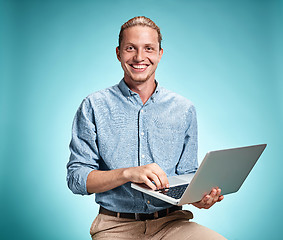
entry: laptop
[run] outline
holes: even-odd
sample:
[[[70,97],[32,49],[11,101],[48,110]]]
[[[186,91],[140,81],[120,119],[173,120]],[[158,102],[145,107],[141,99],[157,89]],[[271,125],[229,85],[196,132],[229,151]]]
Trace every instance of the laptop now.
[[[213,151],[207,153],[198,169],[195,173],[168,177],[170,187],[167,189],[157,190],[153,190],[144,184],[131,183],[131,187],[137,190],[155,197],[174,205],[180,206],[186,204],[200,201],[205,195],[210,193],[212,188],[219,187],[222,195],[233,193],[238,191],[266,147],[266,144],[259,144],[261,145],[256,145]]]

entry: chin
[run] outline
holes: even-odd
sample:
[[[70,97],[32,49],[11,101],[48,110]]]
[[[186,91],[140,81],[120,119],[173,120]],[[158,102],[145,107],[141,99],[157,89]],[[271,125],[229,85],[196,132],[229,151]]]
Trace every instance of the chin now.
[[[144,77],[140,76],[137,76],[130,74],[127,76],[134,82],[144,82],[148,80],[149,79],[148,76],[142,76]]]
[[[150,79],[152,75],[151,73],[150,75],[142,76],[135,76],[131,75],[130,77],[132,80],[133,81],[138,83],[142,83],[147,81],[150,80]]]
[[[131,79],[135,82],[141,82],[139,83],[145,82],[149,79],[147,78],[133,78]]]

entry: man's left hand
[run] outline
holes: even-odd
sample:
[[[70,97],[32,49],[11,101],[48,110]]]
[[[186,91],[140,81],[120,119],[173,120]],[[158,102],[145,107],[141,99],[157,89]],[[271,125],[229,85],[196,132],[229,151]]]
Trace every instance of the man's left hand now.
[[[223,200],[225,196],[221,195],[221,189],[217,188],[213,188],[210,193],[209,195],[205,195],[202,199],[201,201],[193,203],[191,204],[200,209],[204,208],[207,209],[208,209],[213,206],[216,202],[219,202]]]

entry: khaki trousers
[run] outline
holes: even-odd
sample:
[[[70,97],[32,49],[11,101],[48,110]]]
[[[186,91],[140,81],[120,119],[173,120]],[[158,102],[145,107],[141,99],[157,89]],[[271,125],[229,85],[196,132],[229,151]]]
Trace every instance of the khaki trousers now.
[[[117,217],[100,214],[98,215],[92,224],[90,231],[93,240],[100,239],[132,239],[155,240],[194,240],[225,240],[225,238],[216,232],[210,229],[189,220],[193,218],[193,214],[189,211],[185,210],[180,210],[169,214],[165,217],[153,220],[137,221],[132,219],[118,218]]]

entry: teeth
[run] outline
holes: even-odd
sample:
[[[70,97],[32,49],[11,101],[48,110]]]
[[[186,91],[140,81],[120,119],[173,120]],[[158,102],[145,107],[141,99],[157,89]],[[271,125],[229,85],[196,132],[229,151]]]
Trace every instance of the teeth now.
[[[146,65],[132,65],[133,67],[139,69],[143,69],[147,67]]]

